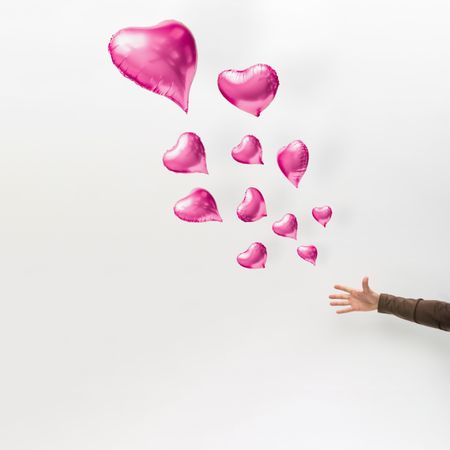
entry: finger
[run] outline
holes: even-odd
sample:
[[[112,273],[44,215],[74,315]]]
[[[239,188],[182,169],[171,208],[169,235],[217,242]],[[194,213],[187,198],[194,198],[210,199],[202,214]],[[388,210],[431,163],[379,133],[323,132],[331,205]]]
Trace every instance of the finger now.
[[[367,276],[363,278],[362,283],[362,287],[364,292],[368,292],[370,291],[369,284],[368,285],[369,281]]]
[[[350,305],[349,301],[342,300],[340,301],[336,301],[330,302],[330,305],[333,306],[348,306]]]
[[[338,284],[334,286],[335,289],[343,291],[350,293],[353,289],[349,287],[342,285],[341,285]]]
[[[331,299],[348,299],[350,296],[347,294],[330,294],[329,297]]]
[[[340,309],[342,310],[336,310],[337,315],[338,314],[341,314],[350,312],[354,311],[352,307],[348,307],[350,308]]]

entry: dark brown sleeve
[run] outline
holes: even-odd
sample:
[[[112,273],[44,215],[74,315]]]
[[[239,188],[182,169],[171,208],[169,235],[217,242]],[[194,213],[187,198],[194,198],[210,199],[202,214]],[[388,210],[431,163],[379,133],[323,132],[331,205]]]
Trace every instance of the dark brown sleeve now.
[[[440,329],[446,331],[450,331],[450,303],[434,300],[412,299],[399,297],[388,294],[380,294],[378,306],[378,312],[396,315],[398,317],[424,325]]]

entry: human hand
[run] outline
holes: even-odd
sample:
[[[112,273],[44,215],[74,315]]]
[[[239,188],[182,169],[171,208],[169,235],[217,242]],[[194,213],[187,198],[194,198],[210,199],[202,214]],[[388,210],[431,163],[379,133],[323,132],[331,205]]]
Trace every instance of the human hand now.
[[[345,294],[332,294],[328,297],[337,301],[330,302],[330,306],[346,306],[348,307],[336,310],[338,314],[356,311],[370,311],[378,309],[379,294],[370,289],[368,282],[368,277],[364,277],[362,281],[362,290],[358,290],[341,285],[335,285],[334,288],[341,291],[345,292]]]

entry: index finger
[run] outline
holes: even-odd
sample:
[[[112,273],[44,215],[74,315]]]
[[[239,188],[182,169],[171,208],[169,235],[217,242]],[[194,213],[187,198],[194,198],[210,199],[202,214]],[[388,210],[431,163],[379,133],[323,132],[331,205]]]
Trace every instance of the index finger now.
[[[337,285],[334,286],[335,289],[347,292],[347,293],[351,293],[353,289],[349,287],[342,285],[337,284]]]

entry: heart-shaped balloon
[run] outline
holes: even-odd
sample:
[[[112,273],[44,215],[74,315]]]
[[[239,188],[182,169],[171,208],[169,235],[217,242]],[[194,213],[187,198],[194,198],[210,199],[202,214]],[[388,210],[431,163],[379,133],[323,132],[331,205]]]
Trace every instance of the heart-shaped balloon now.
[[[169,20],[152,27],[135,27],[125,28],[112,35],[108,48],[113,62],[123,75],[146,89],[171,99],[186,112],[188,112],[189,92],[196,71],[197,55],[194,37],[187,27],[181,23],[173,20]]]
[[[297,239],[297,234],[298,224],[296,216],[290,213],[283,216],[279,221],[274,222],[272,226],[272,230],[278,235],[294,239]]]
[[[203,144],[199,136],[191,132],[187,132],[180,135],[175,146],[165,152],[163,159],[163,163],[166,168],[174,172],[183,173],[193,173],[195,172],[208,174],[205,151]]]
[[[267,259],[267,252],[266,248],[261,242],[255,242],[250,245],[248,249],[237,256],[237,262],[242,266],[246,268],[253,269],[265,268],[265,264]]]
[[[235,146],[232,150],[232,157],[238,162],[245,164],[263,164],[262,157],[262,148],[259,140],[255,136],[251,135],[244,136],[239,145]]]
[[[199,222],[216,221],[223,222],[218,210],[216,202],[212,195],[206,190],[201,188],[197,188],[192,190],[190,194],[178,201],[173,208],[176,216],[182,220],[190,222]]]
[[[297,253],[301,258],[310,263],[314,265],[316,264],[317,254],[317,249],[314,245],[310,245],[308,246],[301,246],[297,248]]]
[[[292,184],[297,188],[308,166],[309,154],[307,147],[301,140],[295,140],[286,146],[280,149],[277,156],[277,161],[280,168],[283,173]]]
[[[325,227],[331,218],[332,216],[332,211],[331,207],[327,206],[324,206],[320,207],[314,207],[312,210],[312,214],[316,221],[318,222]]]
[[[240,219],[245,222],[253,222],[258,220],[263,217],[267,216],[266,206],[264,198],[260,191],[253,187],[249,187],[245,193],[244,198],[240,204],[237,209],[237,214]]]
[[[226,70],[220,73],[218,77],[218,87],[223,96],[231,103],[238,108],[242,110],[258,117],[263,110],[271,103],[275,96],[279,85],[278,77],[274,69],[265,64],[256,64],[244,70]]]

